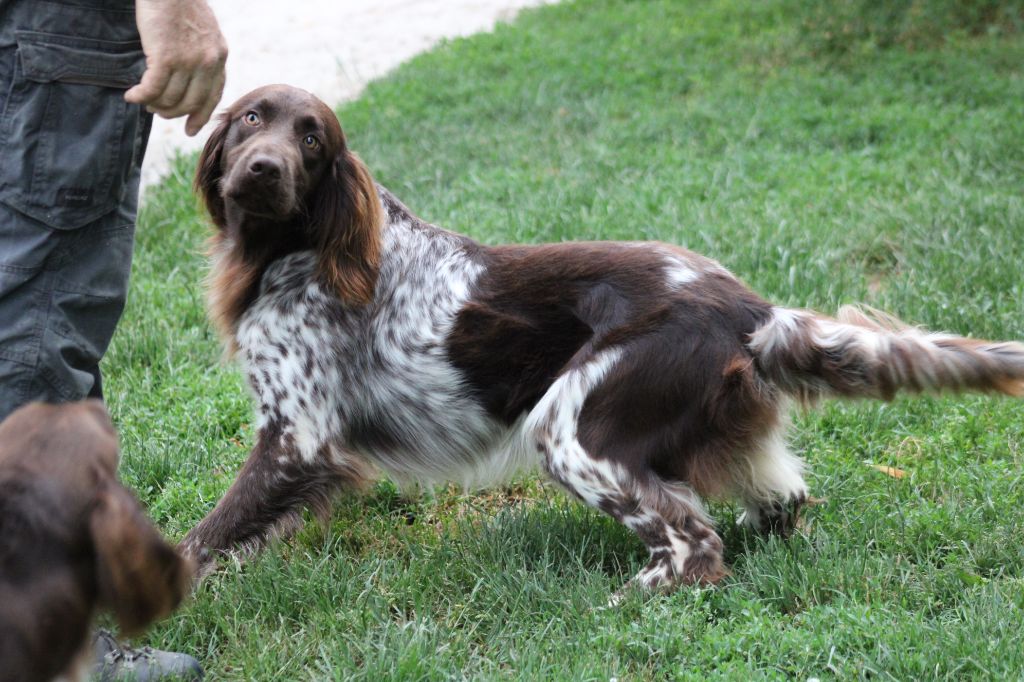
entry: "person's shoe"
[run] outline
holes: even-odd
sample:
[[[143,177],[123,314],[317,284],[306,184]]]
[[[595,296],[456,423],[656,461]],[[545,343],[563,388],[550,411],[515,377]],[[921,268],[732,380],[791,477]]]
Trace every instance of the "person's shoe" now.
[[[174,680],[197,682],[203,679],[203,670],[196,659],[186,654],[161,651],[146,647],[139,649],[130,648],[122,645],[106,630],[97,630],[94,641],[95,661],[91,679],[97,682],[119,682],[123,681],[142,682],[161,680],[169,681]]]

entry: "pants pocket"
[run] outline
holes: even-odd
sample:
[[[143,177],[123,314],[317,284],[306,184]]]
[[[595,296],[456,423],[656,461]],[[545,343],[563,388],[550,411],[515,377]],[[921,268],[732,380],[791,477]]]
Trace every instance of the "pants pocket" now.
[[[133,165],[136,138],[145,115],[141,107],[123,101],[124,90],[139,81],[146,65],[138,41],[118,42],[31,31],[16,31],[17,59],[0,132],[0,144],[4,159],[0,173],[0,200],[17,210],[58,230],[74,230],[112,211],[122,201]]]

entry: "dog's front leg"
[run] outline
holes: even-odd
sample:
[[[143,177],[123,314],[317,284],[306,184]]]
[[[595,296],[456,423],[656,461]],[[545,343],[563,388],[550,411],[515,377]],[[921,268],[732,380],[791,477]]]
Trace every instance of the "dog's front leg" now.
[[[200,578],[214,570],[217,555],[233,551],[248,555],[259,552],[271,538],[288,536],[300,526],[303,507],[324,518],[329,513],[333,497],[340,488],[361,484],[365,468],[359,460],[335,452],[328,446],[319,447],[313,457],[304,457],[289,436],[275,429],[261,429],[256,444],[233,484],[213,510],[187,534],[181,544],[182,551],[197,561]]]

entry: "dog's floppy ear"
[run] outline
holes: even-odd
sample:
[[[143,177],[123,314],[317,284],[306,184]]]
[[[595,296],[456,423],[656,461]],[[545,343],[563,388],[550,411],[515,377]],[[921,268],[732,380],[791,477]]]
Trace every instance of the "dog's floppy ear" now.
[[[320,283],[348,304],[366,304],[372,301],[380,261],[382,210],[376,186],[367,168],[359,158],[347,149],[343,149],[321,181],[310,200],[310,227],[318,256],[317,270]]]
[[[90,520],[90,531],[96,553],[98,589],[102,605],[113,613],[122,631],[129,635],[140,631],[155,620],[168,614],[176,608],[190,588],[194,571],[192,562],[180,556],[176,550],[164,540],[148,519],[135,496],[115,480],[101,484]]]
[[[195,191],[199,193],[213,222],[220,230],[226,226],[225,213],[225,206],[220,187],[222,178],[222,154],[223,148],[231,122],[230,113],[225,113],[220,116],[219,124],[208,139],[200,155],[193,184]]]

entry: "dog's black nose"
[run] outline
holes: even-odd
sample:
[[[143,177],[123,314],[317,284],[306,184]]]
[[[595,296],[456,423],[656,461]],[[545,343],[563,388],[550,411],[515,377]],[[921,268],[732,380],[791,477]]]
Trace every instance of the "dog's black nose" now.
[[[279,179],[281,175],[281,168],[278,162],[269,157],[258,157],[252,161],[249,167],[250,174],[254,176],[259,176],[266,180],[275,179]]]

